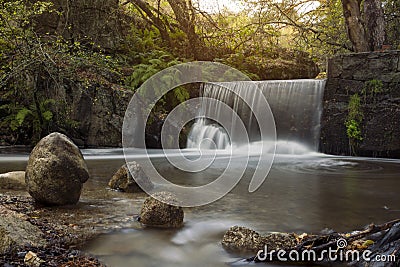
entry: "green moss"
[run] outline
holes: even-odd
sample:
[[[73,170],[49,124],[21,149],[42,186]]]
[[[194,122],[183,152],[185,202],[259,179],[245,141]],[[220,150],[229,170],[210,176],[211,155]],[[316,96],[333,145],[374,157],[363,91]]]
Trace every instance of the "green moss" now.
[[[375,101],[375,96],[378,94],[382,93],[384,90],[382,81],[377,79],[371,79],[373,80],[366,81],[363,88],[362,92],[361,92],[364,98],[364,103],[366,103],[367,98],[370,97]]]
[[[361,100],[359,94],[355,94],[350,97],[348,108],[348,114],[345,123],[346,129],[346,133],[349,139],[349,145],[351,153],[355,155],[355,151],[358,146],[359,142],[363,140],[361,125],[364,116],[361,107]]]

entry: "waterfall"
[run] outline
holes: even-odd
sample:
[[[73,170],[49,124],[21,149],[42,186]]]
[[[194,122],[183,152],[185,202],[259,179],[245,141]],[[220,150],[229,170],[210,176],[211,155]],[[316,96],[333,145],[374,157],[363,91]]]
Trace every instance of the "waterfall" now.
[[[229,137],[223,127],[214,121],[205,118],[207,114],[213,113],[217,122],[220,115],[221,105],[225,104],[231,107],[239,116],[246,128],[250,142],[254,143],[267,140],[260,140],[259,122],[257,122],[252,111],[259,109],[262,103],[253,92],[255,84],[265,97],[270,105],[275,121],[277,133],[277,153],[288,154],[301,154],[310,151],[318,151],[319,138],[320,132],[320,119],[322,112],[322,101],[325,84],[325,80],[318,80],[306,79],[304,80],[294,80],[247,82],[234,82],[214,84],[203,84],[201,91],[201,96],[204,97],[201,104],[201,114],[194,124],[189,135],[187,143],[187,148],[198,148],[201,143],[202,148],[210,148],[225,149],[232,145],[241,145],[239,144],[231,144]],[[247,103],[251,103],[251,107],[244,102],[238,95],[240,95],[247,100]],[[219,100],[217,103],[213,101],[211,106],[209,99],[215,99]],[[204,140],[212,140],[214,144],[211,145],[212,142],[204,142]]]

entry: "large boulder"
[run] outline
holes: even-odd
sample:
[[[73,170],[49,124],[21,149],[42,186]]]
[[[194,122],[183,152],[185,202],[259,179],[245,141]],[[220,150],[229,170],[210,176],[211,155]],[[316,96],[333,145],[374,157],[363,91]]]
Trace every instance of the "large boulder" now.
[[[52,133],[41,140],[31,152],[27,165],[25,178],[28,190],[31,196],[38,202],[50,205],[63,205],[76,204],[79,200],[83,183],[87,181],[89,177],[87,166],[79,149],[69,138],[62,134],[58,133]]]
[[[184,213],[182,207],[178,206],[179,202],[178,201],[173,194],[166,192],[159,192],[152,195],[157,198],[153,198],[152,196],[147,198],[144,203],[141,210],[140,215],[140,222],[146,226],[166,228],[178,228],[183,226]],[[175,204],[174,205],[166,204],[167,203]],[[162,200],[163,202],[159,201],[158,199]]]
[[[131,193],[143,192],[143,189],[138,185],[136,181],[139,181],[141,185],[145,186],[144,190],[150,190],[154,187],[152,183],[144,172],[141,167],[137,162],[133,161],[123,165],[113,176],[108,185],[110,188],[124,192]]]
[[[0,174],[0,188],[3,189],[22,190],[26,189],[25,178],[25,172],[23,171],[15,171],[11,172]]]

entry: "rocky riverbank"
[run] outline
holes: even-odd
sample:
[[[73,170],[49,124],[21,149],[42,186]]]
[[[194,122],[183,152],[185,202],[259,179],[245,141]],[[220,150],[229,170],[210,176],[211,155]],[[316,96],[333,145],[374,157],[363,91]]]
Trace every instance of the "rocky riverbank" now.
[[[26,259],[29,252],[35,253],[44,266],[106,266],[93,256],[86,254],[81,250],[87,242],[101,235],[121,229],[142,229],[146,227],[156,227],[160,220],[167,220],[169,224],[161,227],[168,228],[183,225],[183,212],[181,208],[170,207],[149,197],[145,200],[146,195],[143,193],[127,194],[111,190],[105,188],[96,194],[92,190],[82,191],[82,200],[76,205],[51,207],[47,207],[36,202],[24,191],[9,190],[6,192],[0,188],[0,265],[5,266],[36,266],[27,264]],[[140,206],[143,202],[142,210],[131,210],[132,206]],[[144,218],[142,223],[138,222],[139,213]],[[103,194],[103,199],[98,199],[98,195]],[[150,206],[145,204],[150,202]]]
[[[44,262],[44,266],[105,266],[92,256],[86,254],[80,250],[88,241],[100,235],[123,228],[141,228],[142,226],[137,222],[136,218],[140,211],[132,209],[132,206],[137,206],[144,201],[146,195],[142,193],[125,195],[125,198],[121,198],[121,193],[104,188],[100,188],[89,183],[82,192],[81,200],[77,205],[57,206],[47,206],[38,203],[29,195],[24,187],[24,181],[20,180],[10,189],[8,180],[4,179],[5,175],[0,175],[0,223],[0,262],[6,266],[24,266],[25,257],[29,252],[33,252]],[[24,172],[16,172],[17,175]]]
[[[88,185],[84,191],[82,186],[89,178],[88,169],[80,151],[72,141],[62,134],[54,133],[42,139],[32,151],[25,171],[12,172],[0,175],[0,260],[6,266],[104,266],[98,260],[84,253],[79,250],[87,241],[101,234],[121,228],[141,228],[135,217],[135,213],[132,209],[130,201],[142,201],[146,194],[140,193],[122,199],[120,193],[97,185]]]
[[[97,259],[84,253],[80,249],[90,240],[100,235],[119,229],[139,229],[145,227],[159,227],[168,228],[181,227],[183,223],[183,208],[168,205],[146,195],[136,183],[136,189],[129,194],[120,192],[121,185],[128,184],[130,189],[135,184],[133,176],[138,176],[145,185],[153,186],[138,164],[132,161],[129,165],[123,165],[114,175],[111,181],[120,185],[114,191],[105,184],[101,185],[93,183],[89,178],[89,172],[81,153],[74,143],[64,135],[57,133],[52,133],[40,141],[32,151],[27,164],[26,171],[17,171],[0,174],[0,262],[5,266],[105,266]],[[128,170],[126,166],[132,169],[132,175]],[[132,208],[142,206],[141,210]]]
[[[83,227],[80,219],[80,215],[75,213],[73,216],[63,211],[51,211],[43,207],[37,206],[33,200],[29,197],[23,196],[11,196],[1,195],[0,200],[1,204],[0,209],[1,216],[0,221],[1,238],[0,247],[1,252],[0,261],[4,266],[38,266],[42,264],[41,266],[105,266],[95,258],[80,251],[79,246],[101,232],[96,227]],[[32,254],[35,259],[29,259]]]

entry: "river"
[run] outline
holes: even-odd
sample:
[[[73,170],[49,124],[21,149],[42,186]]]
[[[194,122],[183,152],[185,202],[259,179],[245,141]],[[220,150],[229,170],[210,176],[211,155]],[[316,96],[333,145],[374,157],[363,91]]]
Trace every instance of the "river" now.
[[[257,162],[255,158],[251,158],[243,179],[229,194],[216,202],[202,207],[185,209],[185,227],[177,230],[161,230],[144,228],[134,221],[133,214],[139,214],[145,194],[136,195],[118,193],[119,200],[126,200],[132,219],[132,226],[100,236],[85,246],[84,250],[95,255],[109,265],[118,267],[141,266],[224,266],[236,263],[242,258],[225,252],[221,245],[221,239],[225,231],[234,225],[243,225],[260,232],[279,231],[300,233],[305,232],[317,233],[325,228],[343,231],[359,229],[372,222],[381,223],[400,217],[400,160],[331,156],[315,153],[310,153],[303,155],[277,155],[267,179],[255,193],[248,193],[248,184]],[[90,191],[100,201],[111,203],[104,191],[111,176],[124,162],[122,149],[93,149],[83,150],[92,178],[84,185],[84,192]],[[152,150],[152,160],[157,169],[174,183],[191,186],[195,186],[208,183],[218,176],[226,165],[227,157],[219,155],[213,165],[204,172],[192,174],[183,173],[170,165],[160,151]],[[24,170],[28,156],[26,152],[0,154],[0,172]],[[138,152],[135,158],[139,163],[144,156]],[[84,202],[89,195],[85,192],[80,200]],[[239,161],[244,159],[238,156],[232,160]]]

